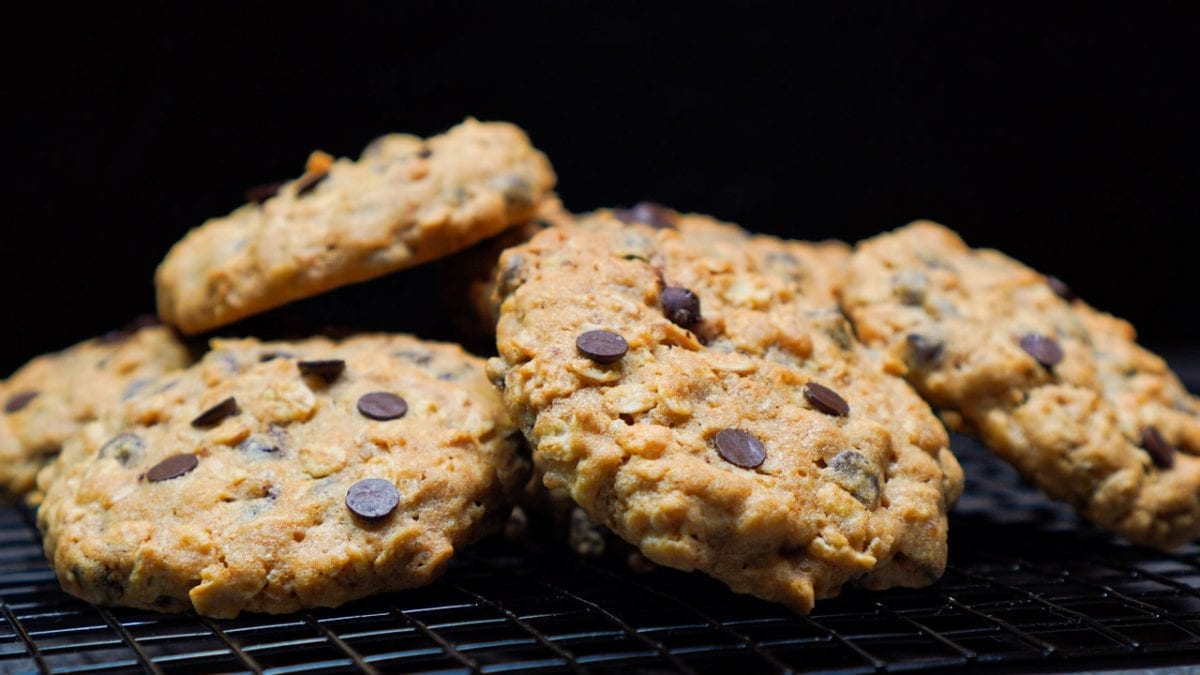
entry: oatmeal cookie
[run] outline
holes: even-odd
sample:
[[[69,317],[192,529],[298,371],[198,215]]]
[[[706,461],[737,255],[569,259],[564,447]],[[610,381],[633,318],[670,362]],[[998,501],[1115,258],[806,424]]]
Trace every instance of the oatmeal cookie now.
[[[515,454],[516,436],[480,360],[451,345],[426,342],[403,336],[367,335],[336,342],[320,337],[296,342],[214,341],[210,352],[197,366],[162,378],[66,443],[59,478],[51,483],[37,515],[47,555],[65,590],[94,603],[230,617],[244,611],[282,613],[308,607],[332,606],[373,593],[426,585],[444,570],[455,549],[498,527],[505,517],[510,492],[528,478],[527,463]]]
[[[548,489],[564,489],[592,517],[641,550],[652,562],[683,570],[702,570],[737,590],[808,611],[816,598],[833,596],[849,581],[871,588],[926,585],[941,576],[946,560],[946,511],[961,491],[962,473],[949,451],[946,433],[927,406],[901,379],[887,375],[854,340],[836,305],[833,281],[848,253],[844,243],[809,244],[751,235],[734,226],[657,207],[595,213],[576,226],[551,228],[503,255],[500,270],[513,270],[497,288],[501,314],[496,334],[500,357],[489,361],[489,371],[530,444]]]
[[[884,352],[889,370],[904,375],[955,428],[975,434],[1051,496],[1069,503],[1086,519],[1138,543],[1169,548],[1196,538],[1200,530],[1200,406],[1160,358],[1138,346],[1130,324],[1096,310],[1077,298],[1061,280],[1040,274],[996,251],[970,249],[954,232],[933,223],[919,222],[860,243],[850,263],[841,303],[863,342]]]
[[[10,502],[23,497],[34,504],[40,500],[40,492],[34,489],[37,471],[60,451],[63,442],[83,426],[137,391],[147,382],[158,375],[185,367],[191,360],[188,351],[171,330],[146,320],[138,320],[126,327],[78,344],[60,352],[36,357],[0,384],[0,489],[0,501]]]
[[[159,316],[188,334],[205,331],[295,300],[442,257],[531,218],[542,196],[554,185],[554,175],[546,158],[532,147],[524,133],[511,124],[467,121],[444,134],[427,140],[396,134],[380,137],[366,148],[357,162],[314,152],[302,177],[251,195],[254,201],[223,217],[210,220],[174,246],[156,271]]]

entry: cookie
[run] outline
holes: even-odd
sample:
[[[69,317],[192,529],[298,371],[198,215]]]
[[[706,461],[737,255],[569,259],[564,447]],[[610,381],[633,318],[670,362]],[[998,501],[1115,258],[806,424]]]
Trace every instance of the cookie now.
[[[509,492],[528,478],[527,463],[514,452],[516,435],[480,361],[455,346],[400,336],[368,335],[335,342],[324,338],[282,343],[215,340],[203,361],[179,374],[162,378],[66,443],[61,459],[62,476],[51,484],[37,515],[46,553],[64,589],[90,602],[168,611],[191,609],[208,617],[232,617],[243,611],[282,613],[308,607],[332,606],[377,592],[426,585],[444,570],[455,549],[498,527],[505,518]]]
[[[926,585],[941,576],[946,560],[946,511],[961,491],[962,473],[949,451],[946,433],[927,406],[901,379],[887,375],[851,338],[825,271],[835,278],[849,251],[843,243],[809,244],[751,235],[734,226],[666,209],[593,213],[577,226],[551,228],[503,255],[500,270],[514,270],[496,292],[502,301],[496,339],[500,357],[489,361],[489,373],[502,390],[506,405],[528,439],[547,489],[564,489],[592,517],[635,546],[652,562],[683,570],[701,570],[735,589],[808,612],[816,598],[833,596],[849,581],[871,588]]]
[[[41,467],[58,453],[64,441],[106,410],[133,394],[151,378],[186,366],[191,360],[187,350],[169,329],[138,320],[127,327],[75,345],[60,352],[36,357],[0,384],[0,477],[0,501],[11,502],[23,497],[35,504],[41,496],[34,488],[36,475]]]
[[[357,161],[332,158],[318,151],[311,156],[304,176],[249,196],[255,200],[225,217],[213,219],[193,231],[173,247],[156,271],[159,316],[188,334],[205,331],[295,300],[442,257],[531,218],[541,197],[551,189],[555,177],[545,156],[531,147],[524,133],[511,124],[467,121],[444,134],[425,140],[399,133],[382,137],[368,146]]]
[[[1038,273],[996,251],[970,249],[954,232],[933,223],[920,222],[860,243],[850,263],[841,302],[862,341],[886,354],[889,370],[904,375],[954,427],[974,434],[1051,496],[1072,504],[1084,518],[1138,543],[1169,548],[1194,539],[1200,530],[1200,406],[1161,359],[1137,345],[1130,324],[1089,307],[1059,280]]]

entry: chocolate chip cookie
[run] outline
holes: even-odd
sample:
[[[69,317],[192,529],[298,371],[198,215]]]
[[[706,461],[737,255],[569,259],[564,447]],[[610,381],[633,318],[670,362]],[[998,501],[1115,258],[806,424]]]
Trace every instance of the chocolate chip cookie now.
[[[502,309],[496,336],[500,357],[489,361],[489,371],[530,443],[548,489],[565,489],[588,514],[640,549],[652,562],[679,569],[704,571],[735,589],[806,611],[850,581],[871,588],[926,585],[941,576],[946,558],[946,511],[961,491],[962,473],[949,451],[947,435],[926,404],[900,379],[884,374],[868,353],[855,344],[835,301],[832,281],[848,253],[844,243],[809,244],[751,235],[734,226],[651,206],[584,217],[578,226],[554,227],[504,254],[500,267],[508,278],[496,286]]]
[[[338,604],[373,593],[424,585],[444,570],[455,549],[498,527],[505,517],[509,491],[528,479],[527,463],[514,452],[516,435],[480,361],[455,346],[400,336],[369,335],[336,342],[320,337],[297,342],[213,341],[211,352],[198,364],[177,375],[163,377],[67,442],[59,461],[62,476],[50,484],[37,516],[48,557],[66,591],[95,603],[231,617],[244,610],[277,613]]]
[[[210,220],[175,245],[158,268],[156,278],[160,317],[188,333],[200,332],[343,285],[358,282],[447,255],[531,218],[541,197],[551,189],[555,177],[545,156],[531,147],[525,133],[510,124],[467,121],[444,134],[427,140],[400,134],[387,135],[368,145],[357,162],[314,152],[302,177],[249,195],[253,201],[225,217]]]
[[[34,490],[37,471],[59,451],[64,441],[107,409],[132,395],[154,376],[185,367],[191,360],[188,352],[170,329],[139,320],[124,328],[78,344],[60,352],[36,357],[0,385],[0,501],[10,502],[23,497],[36,504],[41,494]]]
[[[1200,535],[1200,406],[1161,359],[1137,345],[1130,324],[1096,310],[1077,298],[1062,281],[1038,273],[996,251],[970,249],[954,232],[933,223],[920,222],[860,243],[851,261],[841,301],[861,340],[885,353],[889,370],[906,376],[953,427],[975,434],[1050,495],[1070,503],[1087,519],[1141,544],[1170,548]]]

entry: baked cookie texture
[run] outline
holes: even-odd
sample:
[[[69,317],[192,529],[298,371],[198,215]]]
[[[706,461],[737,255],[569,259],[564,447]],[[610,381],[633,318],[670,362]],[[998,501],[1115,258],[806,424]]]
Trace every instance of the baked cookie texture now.
[[[516,434],[479,360],[456,347],[402,336],[365,335],[336,342],[323,338],[283,343],[215,340],[202,362],[178,375],[164,377],[68,442],[56,467],[62,476],[51,482],[37,515],[47,555],[64,589],[90,602],[169,611],[193,610],[208,617],[232,617],[243,611],[282,613],[308,607],[332,606],[377,592],[427,585],[443,571],[455,550],[501,525],[510,493],[528,478],[528,462],[516,455]]]
[[[60,451],[63,442],[105,411],[134,394],[153,377],[185,367],[192,361],[189,352],[169,328],[136,321],[129,326],[77,344],[60,352],[36,357],[0,384],[0,501],[11,502],[23,497],[32,504],[40,500],[40,492],[35,489],[35,478],[39,470]]]
[[[840,300],[861,341],[884,352],[889,371],[906,376],[954,428],[973,433],[1050,495],[1070,503],[1087,519],[1138,543],[1168,548],[1187,542],[1200,534],[1200,434],[1200,406],[1161,359],[1135,344],[1135,331],[1128,323],[1090,308],[1057,279],[1047,277],[996,251],[971,249],[954,232],[934,223],[918,222],[858,244]]]
[[[247,204],[225,217],[212,219],[189,233],[171,249],[156,272],[159,316],[188,334],[205,331],[295,300],[445,256],[532,217],[541,197],[552,188],[555,178],[549,163],[518,127],[505,123],[468,120],[444,134],[424,140],[410,135],[390,134],[370,143],[357,161],[313,153],[304,176],[258,195],[262,202]]]
[[[489,361],[489,371],[532,448],[547,489],[563,489],[594,518],[637,547],[654,563],[679,569],[704,571],[736,589],[807,612],[816,598],[834,596],[848,581],[872,588],[927,585],[940,576],[946,561],[946,511],[962,490],[962,473],[949,451],[946,432],[923,401],[900,379],[882,373],[869,354],[855,344],[834,300],[832,283],[849,252],[842,243],[808,244],[758,236],[702,216],[682,215],[664,210],[649,215],[605,210],[582,218],[577,226],[552,227],[503,255],[496,292],[502,303],[496,339],[500,357]],[[836,404],[815,385],[824,385],[849,407],[844,416],[818,406]]]

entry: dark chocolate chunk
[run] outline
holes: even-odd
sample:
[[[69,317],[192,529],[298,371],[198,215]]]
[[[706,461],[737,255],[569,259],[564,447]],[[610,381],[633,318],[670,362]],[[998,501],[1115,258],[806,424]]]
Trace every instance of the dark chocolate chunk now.
[[[944,350],[944,346],[941,342],[913,332],[906,337],[906,341],[910,351],[916,363],[920,365],[930,365],[935,363],[940,360]]]
[[[197,467],[199,458],[193,454],[176,454],[165,459],[149,469],[145,474],[146,479],[151,482],[160,482],[176,478],[185,475]]]
[[[244,196],[247,202],[251,203],[260,204],[275,196],[286,181],[279,181],[255,186],[248,189],[244,192]]]
[[[229,397],[205,411],[191,421],[191,426],[198,428],[205,428],[215,426],[228,417],[237,413],[238,409],[237,403],[235,397]]]
[[[579,353],[595,362],[602,364],[611,364],[621,359],[628,352],[628,343],[623,337],[613,332],[602,330],[595,330],[583,333],[576,339],[576,345]]]
[[[810,382],[805,385],[803,393],[806,400],[817,410],[830,415],[846,417],[849,413],[849,405],[841,396],[831,389],[815,382]]]
[[[6,413],[15,413],[23,409],[35,398],[39,395],[39,392],[34,390],[26,390],[14,394],[8,398],[5,404],[4,409]]]
[[[660,299],[665,316],[674,323],[685,328],[689,328],[696,323],[701,320],[700,301],[697,295],[688,289],[680,287],[667,287],[662,291]]]
[[[1068,302],[1072,302],[1077,299],[1076,295],[1066,283],[1057,277],[1050,275],[1046,275],[1046,282],[1053,292]]]
[[[408,408],[405,400],[399,396],[388,392],[372,392],[362,396],[357,403],[357,409],[363,415],[371,419],[383,421],[401,418],[406,414]]]
[[[1141,445],[1148,453],[1156,466],[1169,470],[1173,465],[1174,448],[1169,444],[1156,427],[1146,426],[1141,429]]]
[[[308,174],[304,176],[297,181],[297,186],[296,193],[297,197],[301,197],[310,193],[322,182],[329,176],[328,170],[317,174]]]
[[[829,461],[828,467],[833,480],[862,503],[871,508],[878,507],[880,492],[879,479],[876,473],[876,468],[870,460],[858,452],[848,450],[840,453]]]
[[[316,376],[324,379],[327,383],[331,382],[339,377],[345,369],[345,361],[338,359],[325,360],[303,361],[297,362],[298,369],[303,376]]]
[[[660,229],[668,228],[672,230],[676,228],[677,215],[670,209],[662,205],[643,200],[630,209],[618,209],[614,211],[614,215],[623,222],[628,224],[639,223],[648,225]]]
[[[740,429],[726,428],[717,433],[715,437],[715,446],[718,453],[723,459],[736,466],[743,468],[754,468],[762,464],[766,457],[766,452],[762,442],[753,435]]]
[[[400,495],[395,486],[387,480],[378,478],[367,478],[354,483],[347,492],[345,502],[350,511],[361,518],[370,519],[377,519],[385,517],[394,511],[398,504]]]
[[[98,453],[99,458],[112,458],[116,460],[123,466],[128,466],[140,459],[146,443],[136,434],[126,432],[119,434],[102,445]]]
[[[1029,333],[1020,337],[1019,342],[1020,347],[1044,367],[1048,369],[1052,368],[1063,359],[1063,351],[1056,340],[1036,333]]]

